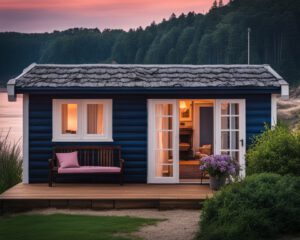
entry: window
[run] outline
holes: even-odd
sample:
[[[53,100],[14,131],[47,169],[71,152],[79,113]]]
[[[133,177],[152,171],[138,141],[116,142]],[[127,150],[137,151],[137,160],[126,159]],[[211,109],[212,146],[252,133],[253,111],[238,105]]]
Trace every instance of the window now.
[[[104,133],[103,126],[103,104],[87,104],[87,134],[102,134]]]
[[[231,103],[223,102],[221,105],[221,154],[227,154],[231,155],[234,159],[239,160],[239,147],[240,149],[239,142],[240,135],[239,120],[239,103]]]
[[[77,108],[77,104],[62,104],[61,107],[61,113],[62,119],[61,117],[62,130],[62,134],[76,134],[78,130]]]
[[[95,100],[59,99],[53,99],[53,141],[112,141],[112,100],[107,99],[103,100]]]

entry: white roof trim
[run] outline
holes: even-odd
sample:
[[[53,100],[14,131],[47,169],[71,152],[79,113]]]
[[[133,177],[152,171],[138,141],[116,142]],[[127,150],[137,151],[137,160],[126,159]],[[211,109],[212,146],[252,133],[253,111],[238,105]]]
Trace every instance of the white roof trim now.
[[[285,84],[281,85],[281,98],[284,100],[288,100],[289,98],[289,86],[288,84]]]
[[[16,80],[14,79],[10,79],[7,84],[7,88],[8,100],[10,102],[15,102],[16,100],[15,88],[15,84]]]
[[[265,65],[265,67],[272,75],[278,79],[281,86],[281,98],[284,100],[288,100],[289,98],[289,85],[275,70],[269,65]]]
[[[266,66],[268,65],[258,65],[238,64],[233,64],[229,65],[223,64],[210,64],[206,65],[188,64],[105,64],[99,63],[101,64],[35,64],[36,66],[55,67],[102,67],[100,66],[107,67],[114,67],[118,68],[123,67],[139,67],[148,68],[146,67],[153,68],[153,67],[160,68],[167,68],[174,67],[178,68],[182,67],[183,68],[201,68],[201,67],[205,68],[209,67],[214,68],[220,68],[247,67],[249,68]]]
[[[16,79],[20,78],[22,76],[28,72],[37,65],[36,63],[32,63],[32,64],[25,68],[21,74],[15,78],[14,79],[10,79],[7,84],[8,101],[11,102],[17,101],[16,100],[15,87]]]

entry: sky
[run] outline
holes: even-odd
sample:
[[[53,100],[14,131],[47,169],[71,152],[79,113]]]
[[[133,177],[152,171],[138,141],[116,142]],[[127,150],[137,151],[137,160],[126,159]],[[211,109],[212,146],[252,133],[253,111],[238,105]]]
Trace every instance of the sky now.
[[[213,0],[0,0],[0,32],[8,31],[27,32],[51,32],[54,30],[63,30],[74,27],[97,28],[101,30],[107,28],[122,29],[127,30],[131,28],[136,28],[140,26],[144,27],[150,24],[154,21],[158,23],[164,18],[168,19],[173,12],[177,15],[193,11],[197,13],[206,13],[212,5]],[[228,0],[223,1],[225,4]]]

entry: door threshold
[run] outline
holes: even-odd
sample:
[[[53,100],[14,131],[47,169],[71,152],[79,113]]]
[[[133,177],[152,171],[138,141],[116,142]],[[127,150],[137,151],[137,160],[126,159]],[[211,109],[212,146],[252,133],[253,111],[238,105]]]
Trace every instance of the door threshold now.
[[[208,185],[209,183],[209,179],[202,179],[202,184],[200,179],[181,179],[179,182],[179,184],[195,184]]]

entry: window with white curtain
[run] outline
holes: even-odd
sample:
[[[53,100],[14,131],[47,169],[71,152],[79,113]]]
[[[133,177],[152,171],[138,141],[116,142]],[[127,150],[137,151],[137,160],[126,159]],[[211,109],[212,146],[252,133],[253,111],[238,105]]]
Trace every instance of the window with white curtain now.
[[[103,124],[103,104],[87,104],[87,134],[102,134],[104,133]]]
[[[112,136],[112,99],[55,99],[53,101],[53,141],[113,141]]]

